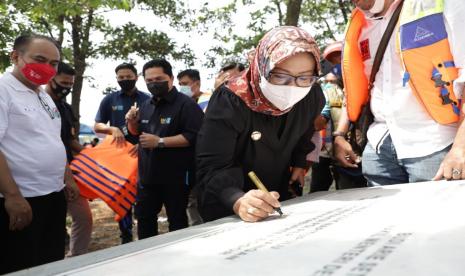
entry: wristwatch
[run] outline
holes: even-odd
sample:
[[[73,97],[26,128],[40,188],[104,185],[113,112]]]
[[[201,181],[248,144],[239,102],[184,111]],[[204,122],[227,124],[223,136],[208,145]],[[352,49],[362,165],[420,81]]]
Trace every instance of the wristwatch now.
[[[332,134],[333,137],[342,136],[340,137],[345,137],[346,135],[344,132],[340,131],[334,131]]]
[[[165,148],[164,138],[160,138],[158,142],[158,143],[157,147],[160,148]]]

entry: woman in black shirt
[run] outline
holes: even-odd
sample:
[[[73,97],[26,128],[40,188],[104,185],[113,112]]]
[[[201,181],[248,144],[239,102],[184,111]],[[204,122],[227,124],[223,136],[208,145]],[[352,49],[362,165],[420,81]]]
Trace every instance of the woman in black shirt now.
[[[259,43],[251,66],[244,74],[219,87],[210,100],[204,123],[199,133],[197,147],[197,169],[200,212],[205,221],[209,221],[236,213],[244,221],[257,221],[268,217],[280,204],[277,199],[284,200],[288,198],[288,185],[298,180],[302,186],[306,165],[306,155],[315,148],[311,141],[314,130],[313,121],[323,108],[324,96],[316,81],[319,68],[319,51],[314,39],[302,29],[295,27],[278,27],[267,33]],[[254,185],[246,175],[253,170],[271,192],[269,194],[256,189]]]

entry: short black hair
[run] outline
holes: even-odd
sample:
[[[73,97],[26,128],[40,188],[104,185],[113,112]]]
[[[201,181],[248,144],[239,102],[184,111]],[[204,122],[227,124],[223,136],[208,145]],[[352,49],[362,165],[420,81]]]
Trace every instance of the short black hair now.
[[[200,74],[198,70],[194,69],[186,69],[188,70],[181,71],[177,76],[177,78],[178,80],[186,76],[190,78],[191,80],[196,81],[200,81]]]
[[[225,65],[221,68],[220,72],[224,72],[233,69],[237,69],[241,72],[245,70],[245,65],[241,63],[232,62]]]
[[[128,69],[132,71],[137,77],[137,70],[133,64],[129,63],[123,63],[119,65],[115,68],[115,73],[118,73],[118,71],[124,69]]]
[[[57,75],[62,74],[70,75],[74,76],[76,75],[76,71],[68,64],[60,61],[58,65],[57,71]]]
[[[13,49],[13,50],[18,51],[23,51],[28,47],[31,42],[37,39],[40,40],[46,40],[52,43],[57,49],[61,49],[60,48],[57,42],[57,41],[50,37],[43,35],[36,34],[32,33],[28,34],[23,34],[17,37],[14,42]]]
[[[156,67],[159,67],[163,69],[163,72],[172,78],[173,77],[172,68],[171,64],[166,60],[161,58],[162,59],[154,59],[144,64],[142,73],[145,78],[145,71],[148,69]]]

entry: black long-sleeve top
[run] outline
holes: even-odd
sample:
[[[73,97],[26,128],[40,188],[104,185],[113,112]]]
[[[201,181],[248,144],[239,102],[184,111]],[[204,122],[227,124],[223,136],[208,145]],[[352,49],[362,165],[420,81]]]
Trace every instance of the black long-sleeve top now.
[[[288,199],[288,186],[290,175],[290,167],[298,167],[302,168],[306,166],[306,155],[315,148],[311,140],[314,130],[313,122],[324,106],[324,96],[319,85],[314,85],[308,95],[294,106],[290,112],[280,116],[267,115],[250,110],[243,101],[226,87],[222,86],[215,92],[210,100],[204,122],[198,136],[197,145],[197,170],[199,206],[199,210],[204,220],[209,221],[233,214],[233,206],[236,200],[248,191],[256,188],[246,174],[253,170],[262,181],[269,191],[276,191],[280,193],[280,200]]]

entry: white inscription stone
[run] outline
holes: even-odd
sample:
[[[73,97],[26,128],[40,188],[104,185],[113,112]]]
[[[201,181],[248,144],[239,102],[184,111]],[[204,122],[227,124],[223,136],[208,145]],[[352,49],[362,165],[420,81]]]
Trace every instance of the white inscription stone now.
[[[345,190],[308,196],[283,204],[284,217],[274,216],[260,223],[247,223],[236,220],[222,220],[201,226],[184,230],[186,236],[169,239],[170,233],[153,239],[160,239],[164,236],[165,242],[100,262],[97,257],[94,264],[78,266],[79,258],[72,263],[65,261],[49,265],[54,269],[42,268],[41,272],[63,270],[63,275],[229,275],[299,275],[314,276],[341,275],[354,276],[377,275],[465,275],[465,181],[448,182],[442,181],[364,189]],[[91,254],[81,260],[92,258]],[[191,234],[194,229],[196,234]]]

